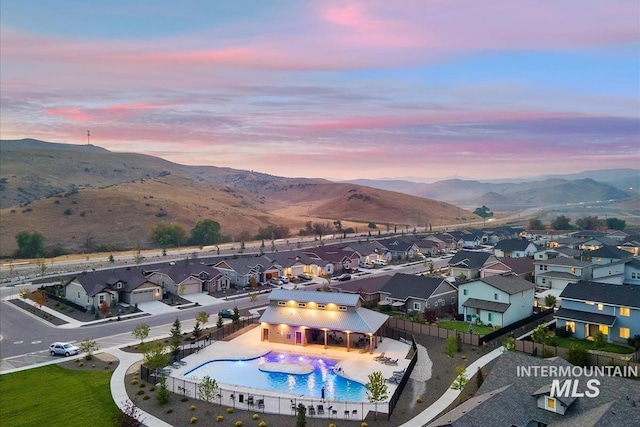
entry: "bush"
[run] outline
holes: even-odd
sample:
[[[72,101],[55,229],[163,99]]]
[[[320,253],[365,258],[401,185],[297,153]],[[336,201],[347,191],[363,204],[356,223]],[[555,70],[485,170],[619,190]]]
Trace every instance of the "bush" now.
[[[445,348],[445,354],[449,356],[449,357],[453,357],[453,354],[459,350],[458,343],[456,336],[450,336],[446,339]]]
[[[419,396],[416,400],[417,403],[423,403],[423,399],[420,397]]]
[[[165,412],[167,414],[169,414],[173,412],[172,408],[167,408]]]
[[[197,418],[195,417],[191,417],[189,421],[191,425],[192,424],[193,424],[197,422]]]
[[[143,390],[138,390],[137,395],[144,395],[145,393],[145,391]]]
[[[239,420],[235,422],[234,425],[235,427],[239,427],[243,426],[243,422],[240,420]]]
[[[187,402],[189,399],[185,396],[181,398],[182,403],[183,402]]]
[[[259,423],[258,426],[259,427],[266,427],[267,425],[265,421],[263,421]]]
[[[565,326],[564,327],[558,328],[557,328],[555,332],[556,336],[563,338],[567,338],[571,336],[573,333],[570,329]]]
[[[225,418],[221,415],[219,415],[216,417],[216,421],[219,422],[223,421],[224,419]]]
[[[544,347],[542,353],[542,358],[547,358],[554,357],[555,355],[554,351],[550,348]]]
[[[576,344],[571,344],[567,352],[567,360],[572,364],[576,366],[587,366],[589,358],[588,351],[584,348]]]
[[[192,411],[196,409],[196,406],[192,404],[190,407],[190,411],[191,409]]]
[[[143,400],[149,400],[150,398],[150,396],[149,395],[145,395],[143,398]]]
[[[365,422],[361,422],[360,426],[363,427],[368,427],[368,424]]]
[[[259,419],[259,415],[256,413],[257,414],[253,414],[252,417],[253,420],[257,420]]]
[[[144,388],[146,384],[144,383],[140,383],[139,387],[142,388]]]
[[[232,414],[234,412],[233,408],[227,408],[226,411],[228,414]]]

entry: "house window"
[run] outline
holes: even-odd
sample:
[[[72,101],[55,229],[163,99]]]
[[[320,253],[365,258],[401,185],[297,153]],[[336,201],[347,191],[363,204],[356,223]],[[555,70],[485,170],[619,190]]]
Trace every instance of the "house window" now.
[[[347,307],[345,306],[340,306],[338,307],[339,311],[347,311]]]
[[[546,278],[542,278],[541,282],[542,280],[542,284],[546,284]]]
[[[596,263],[601,263],[602,261],[602,259],[600,258],[596,258]]]
[[[630,315],[630,308],[628,307],[620,307],[620,315],[623,316],[629,317]]]
[[[413,306],[414,310],[421,310],[421,303],[418,302],[414,302]]]
[[[451,305],[454,305],[456,301],[456,298],[455,297],[451,297]]]
[[[490,323],[493,319],[492,316],[492,313],[488,313],[487,318]]]
[[[546,409],[553,410],[555,410],[556,405],[555,400],[554,398],[546,397],[545,401],[546,403]]]
[[[585,304],[590,305],[595,305],[595,303],[590,301],[586,301]]]
[[[571,321],[567,321],[566,324],[566,329],[572,331],[570,332],[575,333],[575,331],[576,325],[575,327],[575,322]]]
[[[494,300],[500,300],[500,295],[498,293],[494,293]]]
[[[105,298],[105,296],[104,295],[100,295],[99,297],[99,301],[100,303],[104,302]]]
[[[284,301],[278,301],[278,306],[286,306],[286,302]]]
[[[426,303],[426,309],[429,309],[430,308],[430,304],[428,300]]]
[[[300,308],[304,308],[306,307],[306,303],[298,303],[298,307]]]
[[[318,304],[318,308],[321,310],[324,310],[325,305],[323,304]]]
[[[468,295],[468,289],[464,289],[463,291],[463,295]]]
[[[548,266],[546,265],[541,265],[541,269],[542,271],[546,271],[548,270]]]
[[[603,304],[598,304],[597,309],[598,307],[598,311],[602,311],[603,309]]]
[[[577,268],[573,267],[571,269],[572,274],[576,275],[574,274],[576,274],[576,269]]]
[[[604,335],[608,335],[609,331],[609,327],[606,325],[599,325],[599,331],[603,333]]]
[[[78,298],[80,298],[80,292],[78,292]]]
[[[640,279],[640,273],[635,272],[631,272],[631,278],[634,279]]]
[[[630,328],[620,327],[620,338],[622,338],[626,339],[630,338]]]

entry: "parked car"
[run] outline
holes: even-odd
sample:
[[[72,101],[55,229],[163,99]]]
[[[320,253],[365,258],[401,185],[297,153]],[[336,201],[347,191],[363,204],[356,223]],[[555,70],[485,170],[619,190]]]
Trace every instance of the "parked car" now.
[[[269,283],[276,286],[281,286],[284,284],[283,281],[276,277],[274,277],[270,279]]]
[[[386,266],[387,264],[386,260],[382,259],[375,259],[374,261],[373,259],[373,264],[379,266]]]
[[[307,280],[311,280],[313,277],[313,276],[307,273],[303,273],[298,276],[301,279]]]
[[[281,282],[282,280],[282,283],[286,284],[290,282],[289,278],[286,276],[281,276],[278,278]]]
[[[349,274],[343,274],[338,277],[338,281],[346,281],[351,280],[351,275]]]
[[[374,268],[374,264],[371,262],[362,262],[364,263],[360,263],[360,268],[362,268],[369,269]]]
[[[50,345],[49,350],[52,356],[59,355],[69,356],[79,354],[79,347],[67,342],[55,342]]]
[[[218,312],[218,314],[223,318],[232,318],[234,314],[234,310],[232,309],[223,309]]]

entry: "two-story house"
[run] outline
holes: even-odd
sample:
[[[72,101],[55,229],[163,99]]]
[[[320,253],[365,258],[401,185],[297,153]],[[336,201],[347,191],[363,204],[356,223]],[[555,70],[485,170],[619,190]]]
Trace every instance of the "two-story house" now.
[[[391,254],[392,259],[402,260],[406,260],[414,258],[414,257],[419,250],[417,245],[413,242],[404,239],[396,238],[389,238],[387,239],[378,239],[377,242],[381,244],[385,248],[387,252]]]
[[[380,330],[387,320],[388,316],[361,306],[361,299],[359,294],[326,292],[315,292],[275,289],[269,295],[269,304],[260,319],[261,329],[261,341],[304,346],[308,344],[319,344],[325,347],[334,346],[350,349],[354,348],[367,349],[370,353],[376,348]]]
[[[230,278],[215,268],[203,265],[182,265],[180,263],[144,273],[150,282],[160,285],[165,293],[171,293],[177,295],[186,295],[204,292],[214,292],[230,289]]]
[[[240,288],[250,286],[254,280],[257,283],[267,283],[271,277],[277,277],[282,275],[282,267],[274,263],[264,256],[258,257],[248,257],[228,258],[217,262],[212,266],[224,274],[229,278],[232,285]]]
[[[499,258],[520,258],[532,256],[539,250],[536,245],[524,239],[504,239],[495,244],[494,249],[494,255]]]
[[[335,246],[322,246],[324,247],[312,248],[304,250],[304,253],[308,256],[317,260],[329,261],[332,265],[331,273],[327,274],[333,274],[358,268],[360,261],[360,255],[357,251],[340,249],[339,247]]]
[[[497,258],[493,254],[486,252],[462,250],[455,254],[448,262],[449,271],[449,275],[457,278],[472,279],[480,277],[480,271],[482,268],[497,262]]]
[[[580,280],[589,280],[592,276],[592,263],[576,259],[558,256],[560,257],[551,258],[544,260],[538,259],[534,259],[535,271],[535,282],[537,287],[544,288],[551,288],[561,290],[569,283],[574,283]]]
[[[621,285],[584,281],[580,281],[576,283],[567,285],[561,294],[562,303],[561,307],[555,314],[558,329],[565,327],[573,332],[574,336],[582,339],[594,337],[598,331],[602,332],[609,341],[625,341],[630,337],[640,334],[640,285]]]
[[[426,310],[433,310],[439,313],[449,313],[457,309],[457,288],[442,278],[422,276],[418,276],[411,274],[396,273],[390,280],[388,280],[380,290],[380,304],[386,303],[397,309],[401,309],[408,312],[414,311],[423,312]]]
[[[485,324],[503,327],[532,315],[534,303],[534,293],[535,285],[531,282],[525,280],[513,275],[506,276],[491,276],[458,284],[458,313],[463,314],[465,321],[480,321]]]

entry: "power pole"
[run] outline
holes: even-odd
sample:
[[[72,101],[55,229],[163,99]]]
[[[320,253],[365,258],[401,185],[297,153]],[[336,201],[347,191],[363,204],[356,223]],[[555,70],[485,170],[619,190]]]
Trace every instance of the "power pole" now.
[[[87,130],[87,145],[90,145],[90,130]]]

